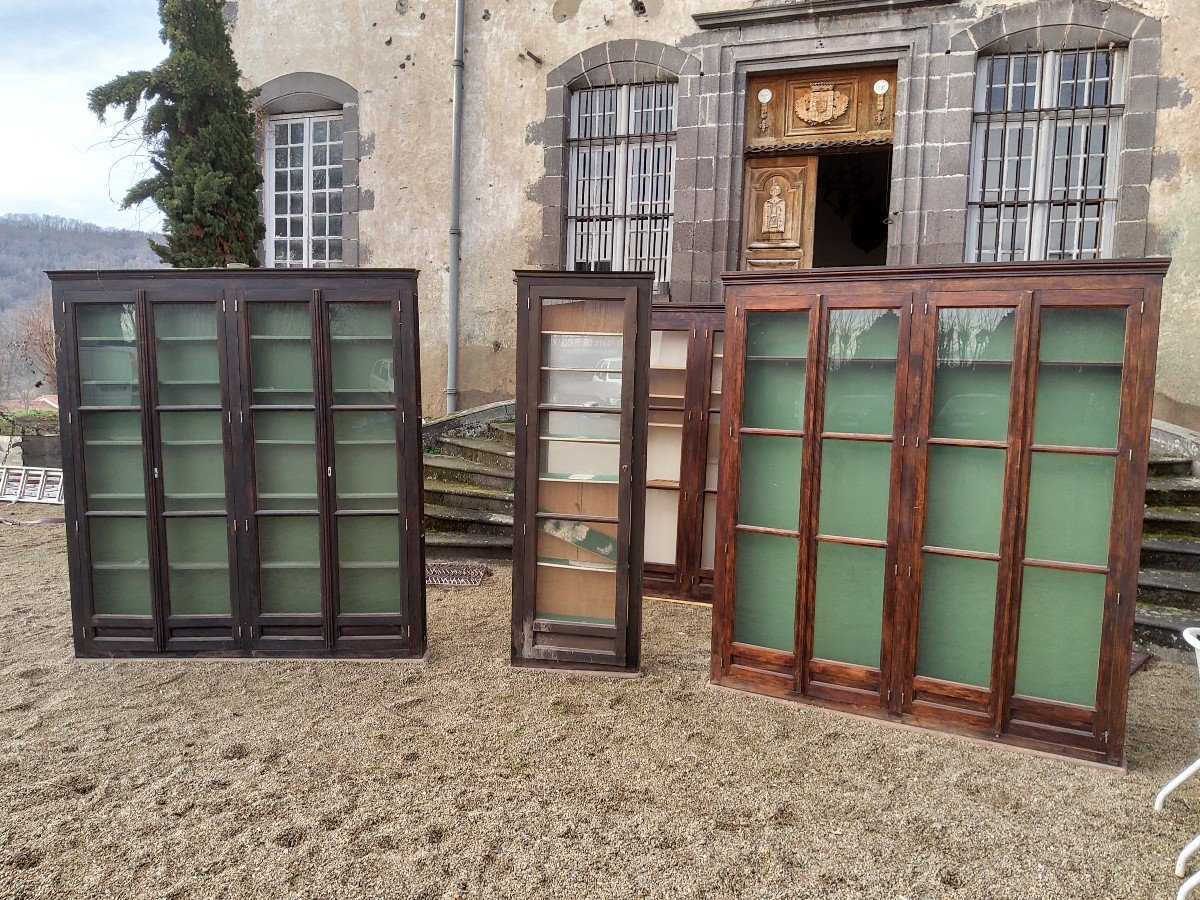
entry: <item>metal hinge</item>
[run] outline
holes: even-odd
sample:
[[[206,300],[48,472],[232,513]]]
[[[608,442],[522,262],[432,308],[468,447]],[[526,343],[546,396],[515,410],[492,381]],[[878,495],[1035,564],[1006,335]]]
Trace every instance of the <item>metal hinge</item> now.
[[[227,424],[231,425],[232,423],[232,415],[231,411],[227,411]]]
[[[1120,606],[1121,600],[1121,592],[1118,591],[1116,595],[1116,604]]]
[[[898,564],[894,564],[894,576],[898,576]]]
[[[522,534],[525,535],[527,534],[527,527],[524,523],[522,526]]]
[[[910,303],[910,314],[911,316],[914,312],[914,304],[911,300]]]
[[[64,314],[66,313],[66,306],[65,301],[62,301],[61,305],[61,309]]]
[[[1109,731],[1107,730],[1102,733],[1102,737],[1103,741],[1106,745],[1109,743]]]
[[[233,522],[233,529],[232,529],[234,534],[237,534],[238,528],[238,524],[236,519],[234,519]]]
[[[887,702],[890,703],[892,699],[892,690],[889,688],[887,692]]]
[[[328,465],[327,470],[327,477],[332,477],[332,467]]]
[[[155,479],[159,479],[159,471],[158,467],[154,467],[153,470],[153,475]]]
[[[904,447],[906,443],[906,435],[902,433],[902,447]]]
[[[924,314],[928,314],[929,310],[929,307],[928,302],[925,302],[923,306],[923,310]]]
[[[77,518],[74,522],[75,530],[77,536],[80,530],[80,524],[78,519]]]
[[[919,448],[921,439],[919,435],[915,437],[915,448]]]
[[[71,412],[68,412],[68,423],[71,424],[73,423],[73,417]]]
[[[740,315],[740,309],[739,307],[735,307],[735,318],[738,318]]]
[[[524,423],[527,428],[529,424],[529,416],[527,412],[524,416]]]
[[[225,312],[227,311],[226,303],[226,299],[222,299],[222,311]]]
[[[1141,300],[1140,307],[1140,313],[1144,315],[1145,309],[1145,302]]]
[[[239,299],[235,298],[234,303],[234,311],[237,312],[238,310],[238,300]]]

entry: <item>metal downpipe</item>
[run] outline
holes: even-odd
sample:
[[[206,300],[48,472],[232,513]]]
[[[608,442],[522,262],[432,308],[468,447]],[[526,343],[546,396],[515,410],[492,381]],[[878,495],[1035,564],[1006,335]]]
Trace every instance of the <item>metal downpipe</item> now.
[[[447,343],[447,360],[445,400],[446,414],[458,411],[458,361],[459,325],[458,319],[460,288],[461,224],[461,178],[463,101],[465,0],[456,0],[455,18],[452,109],[453,115],[452,139],[451,207]]]

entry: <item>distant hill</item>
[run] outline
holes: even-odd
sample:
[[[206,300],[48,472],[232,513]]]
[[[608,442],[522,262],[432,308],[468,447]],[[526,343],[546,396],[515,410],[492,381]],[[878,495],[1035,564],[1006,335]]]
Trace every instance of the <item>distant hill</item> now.
[[[28,214],[0,215],[0,312],[31,306],[48,283],[44,271],[59,269],[96,269],[160,268],[164,266],[148,245],[149,237],[162,238],[137,231],[103,227],[63,217]]]

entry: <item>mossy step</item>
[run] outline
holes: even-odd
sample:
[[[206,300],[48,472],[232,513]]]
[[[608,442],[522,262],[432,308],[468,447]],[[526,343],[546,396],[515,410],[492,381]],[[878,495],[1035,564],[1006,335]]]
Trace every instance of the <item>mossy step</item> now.
[[[438,445],[448,454],[473,460],[485,465],[504,468],[510,472],[514,465],[515,453],[514,449],[498,442],[481,438],[450,436],[443,436],[437,440]]]
[[[509,491],[459,482],[425,478],[424,485],[426,502],[448,506],[459,506],[512,514],[515,495]]]
[[[512,561],[512,534],[468,534],[456,532],[438,532],[427,529],[424,538],[427,560],[472,559],[483,559],[501,561]]]
[[[1138,572],[1138,601],[1149,603],[1159,607],[1196,612],[1200,612],[1200,573],[1162,569],[1145,568]]]
[[[1181,507],[1177,508],[1148,506],[1144,514],[1143,534],[1146,538],[1200,540],[1200,508],[1190,507]]]
[[[515,448],[516,430],[515,423],[510,421],[497,421],[489,423],[489,434],[498,442],[508,447]]]
[[[1134,640],[1162,647],[1187,650],[1191,649],[1182,638],[1181,633],[1185,628],[1200,626],[1200,613],[1156,606],[1139,602],[1135,610]]]
[[[425,453],[423,460],[425,479],[440,481],[451,481],[488,488],[511,491],[514,479],[514,472],[459,457]]]
[[[1148,538],[1141,542],[1140,564],[1143,569],[1163,569],[1179,571],[1200,572],[1200,541],[1194,541]]]
[[[480,510],[426,503],[424,507],[425,517],[454,522],[483,524],[511,529],[513,525],[513,515]]]
[[[1146,489],[1146,503],[1152,506],[1161,507],[1181,506],[1186,507],[1200,507],[1200,477],[1175,475],[1169,476],[1156,476],[1148,478]]]
[[[1150,457],[1149,464],[1149,473],[1150,477],[1165,476],[1187,476],[1192,473],[1193,463],[1191,459],[1186,457],[1164,456]]]

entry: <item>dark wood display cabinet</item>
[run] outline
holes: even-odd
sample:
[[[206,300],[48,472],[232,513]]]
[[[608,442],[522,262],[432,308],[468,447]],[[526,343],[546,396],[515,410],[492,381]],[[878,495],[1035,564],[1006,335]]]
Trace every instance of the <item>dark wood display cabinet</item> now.
[[[558,272],[517,272],[518,306],[512,649],[513,665],[630,671],[639,667],[644,506],[645,501],[648,364],[651,346],[650,321],[651,274],[582,274]]]
[[[726,367],[712,676],[719,684],[937,728],[1113,766],[1123,765],[1126,706],[1161,289],[1167,260],[1125,260],[726,275]]]
[[[68,540],[76,653],[86,656],[161,654],[422,656],[425,651],[424,588],[416,273],[409,270],[356,270],[352,272],[165,270],[138,272],[51,272],[57,328]]]
[[[711,602],[713,585],[723,356],[724,306],[654,305],[652,310],[649,391],[644,591],[650,595],[672,599]]]

